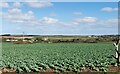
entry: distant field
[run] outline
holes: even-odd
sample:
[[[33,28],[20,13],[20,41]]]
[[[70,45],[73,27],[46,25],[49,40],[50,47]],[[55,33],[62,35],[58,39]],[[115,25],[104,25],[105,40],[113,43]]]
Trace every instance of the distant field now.
[[[67,43],[49,44],[45,43],[27,44],[17,44],[7,43],[3,43],[3,53],[2,51],[3,59],[3,67],[6,67],[13,68],[17,71],[20,72],[24,71],[27,72],[46,71],[47,69],[51,69],[57,72],[60,71],[60,72],[71,71],[78,72],[83,70],[88,67],[90,69],[94,71],[107,71],[109,65],[115,65],[115,59],[110,56],[115,54],[115,53],[113,45],[109,43],[110,44],[104,43],[105,44],[99,43],[89,44],[85,43],[81,44],[77,43]]]

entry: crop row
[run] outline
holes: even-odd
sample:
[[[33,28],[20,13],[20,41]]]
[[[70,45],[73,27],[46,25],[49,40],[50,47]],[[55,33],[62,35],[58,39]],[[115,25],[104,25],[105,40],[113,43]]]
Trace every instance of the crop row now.
[[[116,64],[116,60],[111,56],[116,52],[114,52],[113,47],[111,44],[72,44],[74,43],[68,44],[62,44],[64,43],[58,44],[42,44],[38,43],[34,44],[19,44],[3,43],[3,51],[2,56],[3,54],[3,58],[2,62],[3,62],[1,67],[7,67],[15,69],[19,72],[37,72],[41,71],[43,72],[48,69],[52,69],[57,72],[62,72],[69,71],[80,72],[78,71],[83,70],[86,68],[88,68],[95,71],[107,71],[109,65],[114,65]]]

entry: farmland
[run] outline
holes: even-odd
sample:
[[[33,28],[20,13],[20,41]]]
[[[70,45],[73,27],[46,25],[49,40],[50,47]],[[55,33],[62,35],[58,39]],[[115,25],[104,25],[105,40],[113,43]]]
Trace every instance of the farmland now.
[[[110,43],[74,43],[53,43],[49,44],[47,43],[43,43],[25,44],[17,44],[7,43],[3,43],[2,55],[3,57],[3,63],[1,66],[1,68],[5,68],[5,67],[9,68],[14,69],[18,72],[44,72],[49,69],[55,70],[53,71],[56,72],[64,72],[68,71],[79,72],[85,69],[86,68],[88,68],[93,71],[108,71],[108,66],[110,65],[114,65],[116,64],[116,60],[111,56],[115,54],[115,53],[113,45]]]

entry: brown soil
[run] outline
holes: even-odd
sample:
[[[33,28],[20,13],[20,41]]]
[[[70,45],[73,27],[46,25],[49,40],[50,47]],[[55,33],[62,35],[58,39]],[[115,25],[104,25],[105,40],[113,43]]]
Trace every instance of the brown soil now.
[[[47,74],[54,73],[54,70],[52,69],[47,69],[45,73],[43,74]]]
[[[11,69],[6,67],[7,68],[4,68],[0,71],[5,72],[15,72],[16,70],[15,69]]]
[[[119,67],[117,66],[109,66],[108,70],[109,68],[109,72],[120,72],[120,65]]]
[[[6,74],[16,74],[16,70],[7,68],[2,68],[4,69],[0,70],[0,74],[3,74],[1,73]],[[118,67],[119,66],[114,66],[110,65],[108,68],[108,72],[120,72],[120,66]],[[88,72],[96,72],[94,73],[99,72],[101,71],[95,71],[88,69],[90,68],[85,68],[84,70],[80,70],[81,73],[87,74],[93,74]],[[52,69],[48,69],[44,72],[42,73],[45,74],[50,74],[54,73],[54,70]],[[33,72],[29,74],[35,74]],[[69,72],[68,71],[68,73],[69,73]],[[71,73],[72,73],[72,72],[71,71]],[[86,73],[86,72],[87,72],[88,73]],[[23,72],[23,74],[24,74],[24,73]]]
[[[7,68],[2,68],[4,69],[0,70],[0,74],[4,73],[8,74],[9,73],[16,73],[16,70],[15,69],[11,69],[6,67]]]
[[[0,70],[0,74],[2,74],[2,70]]]
[[[54,70],[52,69],[47,69],[46,72],[54,72]]]
[[[83,69],[85,70],[80,70],[80,72],[86,72],[91,70],[88,68]]]

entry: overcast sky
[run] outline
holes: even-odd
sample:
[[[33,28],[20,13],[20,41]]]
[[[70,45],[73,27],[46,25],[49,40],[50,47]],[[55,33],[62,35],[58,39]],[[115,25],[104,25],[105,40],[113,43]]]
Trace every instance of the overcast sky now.
[[[117,21],[118,15],[118,3],[116,2],[5,2],[1,4],[0,3],[0,7],[2,7],[2,10],[0,10],[0,17],[2,17],[2,19],[0,20],[2,23],[2,34],[8,33],[13,34],[22,34],[22,32],[25,32],[26,34],[43,35],[88,35],[113,34],[117,34],[118,32],[118,19]]]

